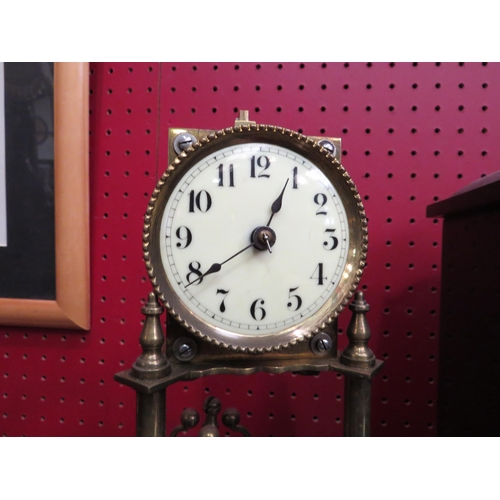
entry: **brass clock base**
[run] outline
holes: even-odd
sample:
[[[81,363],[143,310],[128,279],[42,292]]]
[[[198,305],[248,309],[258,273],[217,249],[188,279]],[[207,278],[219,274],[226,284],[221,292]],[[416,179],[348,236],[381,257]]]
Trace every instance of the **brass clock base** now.
[[[273,352],[258,355],[238,353],[215,359],[213,349],[221,349],[187,335],[175,323],[169,324],[166,356],[161,349],[165,339],[158,319],[163,309],[152,292],[148,303],[143,309],[146,319],[140,339],[143,352],[132,369],[116,373],[115,380],[134,389],[137,394],[137,436],[165,436],[165,396],[167,387],[179,381],[187,381],[211,375],[229,374],[248,375],[260,372],[279,374],[289,372],[309,373],[331,371],[342,373],[345,377],[344,436],[370,436],[370,408],[371,380],[382,368],[383,362],[375,359],[367,344],[370,334],[365,314],[369,309],[362,292],[357,292],[354,300],[349,306],[353,313],[347,332],[350,344],[343,353],[337,351],[337,339],[336,322],[331,328],[329,333],[315,344],[315,336],[310,343],[302,342],[288,349],[278,357]],[[137,370],[138,363],[142,369]],[[148,361],[150,370],[148,374]]]

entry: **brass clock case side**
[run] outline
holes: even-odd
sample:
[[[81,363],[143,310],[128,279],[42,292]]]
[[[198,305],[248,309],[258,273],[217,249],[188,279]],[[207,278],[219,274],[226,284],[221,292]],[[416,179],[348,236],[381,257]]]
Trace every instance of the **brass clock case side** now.
[[[228,128],[212,133],[201,139],[175,158],[159,180],[149,202],[144,221],[143,241],[144,261],[155,292],[170,314],[185,329],[196,336],[217,346],[244,353],[262,353],[280,350],[310,338],[327,327],[347,305],[359,282],[365,265],[368,239],[366,214],[359,194],[352,180],[340,163],[314,140],[294,131],[274,126],[253,124]],[[177,297],[169,283],[163,268],[160,252],[159,232],[162,215],[169,197],[184,174],[199,161],[224,147],[255,142],[262,142],[281,146],[302,155],[320,169],[335,187],[344,205],[348,217],[350,246],[346,263],[340,284],[330,298],[316,313],[299,324],[277,333],[252,337],[237,334],[209,324],[188,309]]]

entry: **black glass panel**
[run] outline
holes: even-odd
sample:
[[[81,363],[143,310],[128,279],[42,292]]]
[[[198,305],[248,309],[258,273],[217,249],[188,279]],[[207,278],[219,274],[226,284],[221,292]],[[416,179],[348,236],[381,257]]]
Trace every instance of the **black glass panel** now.
[[[55,238],[54,215],[54,127],[53,110],[54,106],[53,63],[4,63],[5,127],[7,219],[7,247],[0,247],[0,297],[55,300]]]

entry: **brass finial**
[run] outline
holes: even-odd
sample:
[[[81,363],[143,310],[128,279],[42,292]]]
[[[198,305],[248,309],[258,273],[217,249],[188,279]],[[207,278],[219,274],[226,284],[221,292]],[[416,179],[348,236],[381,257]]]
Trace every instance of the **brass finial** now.
[[[141,311],[146,317],[139,341],[142,348],[142,353],[137,359],[132,368],[134,376],[143,379],[157,379],[165,376],[169,374],[171,370],[170,364],[161,349],[165,340],[160,321],[160,316],[163,312],[164,308],[159,304],[155,294],[151,292],[148,297],[148,301]]]
[[[221,403],[219,399],[215,397],[211,396],[207,398],[204,404],[204,411],[206,415],[206,419],[204,424],[199,433],[199,437],[221,437],[218,429],[217,416],[221,409]]]
[[[199,421],[199,415],[197,410],[192,408],[187,408],[182,411],[181,417],[181,424],[173,429],[169,437],[176,437],[180,431],[186,431],[197,426]]]
[[[257,123],[254,121],[249,120],[249,111],[247,110],[240,110],[240,112],[239,117],[235,119],[235,127],[239,126],[248,125],[254,125]]]
[[[361,368],[374,366],[376,360],[373,353],[367,344],[371,334],[365,313],[369,311],[370,307],[364,298],[364,293],[361,291],[357,291],[354,299],[348,308],[353,312],[347,331],[347,336],[349,340],[349,345],[340,356],[340,360],[344,365]]]
[[[224,425],[230,429],[238,432],[242,433],[244,437],[251,437],[249,432],[243,425],[239,425],[240,419],[240,414],[238,410],[234,408],[227,408],[223,413],[221,419]]]

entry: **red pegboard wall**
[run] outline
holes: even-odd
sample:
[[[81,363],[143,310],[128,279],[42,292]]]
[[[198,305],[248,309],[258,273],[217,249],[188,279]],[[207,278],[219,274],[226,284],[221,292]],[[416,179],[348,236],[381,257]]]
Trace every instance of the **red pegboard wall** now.
[[[343,138],[343,162],[363,197],[369,221],[368,265],[361,283],[372,308],[368,316],[372,331],[371,348],[387,365],[374,380],[372,402],[372,436],[432,436],[436,434],[438,333],[441,236],[441,222],[425,218],[426,205],[448,196],[479,177],[494,172],[499,146],[494,137],[499,130],[500,64],[475,63],[93,63],[90,76],[90,146],[92,329],[86,332],[1,327],[0,332],[0,434],[10,436],[132,436],[135,432],[135,392],[113,381],[113,374],[131,366],[140,352],[141,306],[150,290],[141,253],[143,215],[158,176],[167,166],[167,131],[169,127],[222,128],[232,125],[239,109],[248,109],[252,120],[283,126],[311,135],[339,136]],[[219,396],[224,407],[235,406],[242,414],[241,422],[256,436],[340,436],[343,428],[343,378],[333,372],[313,377],[286,375],[218,376],[172,386],[167,391],[167,432],[177,425],[183,407],[201,408],[207,395]],[[340,349],[346,346],[345,329],[349,316],[348,311],[341,316]]]

